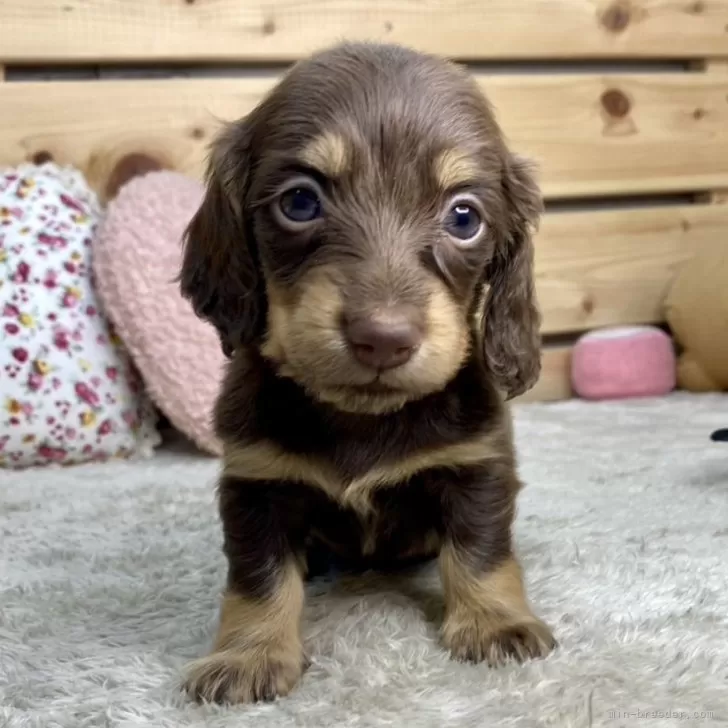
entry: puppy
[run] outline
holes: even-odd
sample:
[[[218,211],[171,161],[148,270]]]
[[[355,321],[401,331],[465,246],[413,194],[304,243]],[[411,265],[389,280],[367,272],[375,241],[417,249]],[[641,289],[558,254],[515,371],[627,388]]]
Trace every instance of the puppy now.
[[[185,686],[198,700],[235,703],[271,699],[295,688],[307,663],[300,631],[308,553],[318,545],[362,568],[386,568],[421,558],[439,557],[446,609],[441,631],[443,644],[455,658],[496,664],[546,655],[556,645],[550,629],[531,611],[510,535],[519,487],[507,402],[533,385],[540,370],[539,310],[534,296],[532,233],[541,212],[541,197],[526,162],[508,150],[488,102],[467,73],[449,62],[397,46],[355,43],[327,49],[294,66],[250,115],[227,126],[214,142],[209,161],[206,194],[186,233],[179,285],[199,316],[214,324],[230,361],[213,417],[225,448],[218,496],[229,573],[213,652],[192,664]]]

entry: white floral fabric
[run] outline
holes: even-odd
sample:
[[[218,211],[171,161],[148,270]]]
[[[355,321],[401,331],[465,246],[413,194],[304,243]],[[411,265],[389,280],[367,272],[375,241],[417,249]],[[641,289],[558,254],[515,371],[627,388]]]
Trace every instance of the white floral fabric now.
[[[68,464],[120,457],[149,456],[161,439],[156,428],[156,414],[130,358],[99,306],[92,279],[91,244],[101,213],[97,199],[78,171],[47,164],[0,170],[0,466],[17,468],[55,463]]]

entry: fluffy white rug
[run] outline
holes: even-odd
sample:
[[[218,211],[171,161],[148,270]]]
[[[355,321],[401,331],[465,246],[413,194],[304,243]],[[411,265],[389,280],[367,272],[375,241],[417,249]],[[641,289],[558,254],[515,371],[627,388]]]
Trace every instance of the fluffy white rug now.
[[[435,640],[441,603],[438,580],[429,571],[401,580],[373,579],[312,584],[305,623],[306,638],[314,661],[297,692],[272,704],[230,709],[202,708],[189,704],[176,688],[184,662],[206,651],[213,632],[224,571],[213,490],[216,462],[175,447],[144,463],[0,473],[0,725],[5,727],[84,728],[88,726],[176,728],[315,728],[549,726],[557,727],[722,725],[728,718],[728,445],[709,442],[710,431],[728,425],[728,397],[676,395],[664,400],[613,404],[523,405],[516,410],[516,432],[525,482],[517,525],[518,542],[535,608],[555,629],[562,647],[546,661],[494,671],[450,661]]]

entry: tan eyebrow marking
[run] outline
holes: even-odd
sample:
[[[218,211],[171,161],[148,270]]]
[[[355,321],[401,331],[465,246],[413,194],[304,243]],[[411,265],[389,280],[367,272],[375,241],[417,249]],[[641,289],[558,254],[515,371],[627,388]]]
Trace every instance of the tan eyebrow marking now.
[[[457,148],[451,148],[440,153],[434,160],[433,167],[435,178],[442,189],[448,189],[470,181],[479,174],[479,167],[475,160],[465,151]]]
[[[345,139],[339,134],[332,132],[325,132],[313,139],[303,150],[301,154],[301,162],[318,170],[323,174],[332,177],[338,177],[348,169],[351,159],[351,150]]]

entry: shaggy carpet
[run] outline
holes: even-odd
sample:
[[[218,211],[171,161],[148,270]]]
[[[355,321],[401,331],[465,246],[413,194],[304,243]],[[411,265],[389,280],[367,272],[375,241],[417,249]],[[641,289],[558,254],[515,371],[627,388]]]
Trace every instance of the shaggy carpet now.
[[[217,463],[173,443],[148,462],[0,473],[0,725],[5,727],[84,728],[88,726],[176,728],[370,728],[388,726],[407,728],[650,726],[723,725],[728,721],[728,443],[710,443],[711,430],[728,425],[728,397],[675,395],[665,399],[593,404],[577,402],[517,406],[516,437],[525,481],[515,533],[535,609],[554,627],[561,646],[548,660],[496,670],[452,662],[436,642],[441,603],[439,583],[431,568],[396,579],[379,577],[327,579],[310,584],[304,634],[314,662],[293,695],[269,704],[233,708],[199,707],[188,702],[176,688],[184,662],[206,651],[212,636],[224,571],[212,489]]]

